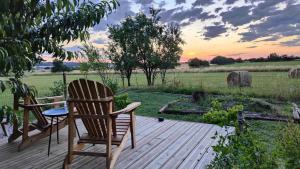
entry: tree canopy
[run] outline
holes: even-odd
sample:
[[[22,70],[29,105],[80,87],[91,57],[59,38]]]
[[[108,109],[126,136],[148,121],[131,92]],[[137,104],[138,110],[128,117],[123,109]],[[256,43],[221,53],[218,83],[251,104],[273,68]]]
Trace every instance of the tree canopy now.
[[[160,55],[161,53],[161,62],[159,67],[161,75],[162,83],[163,84],[167,83],[166,82],[165,80],[166,72],[168,69],[174,69],[179,63],[180,58],[183,51],[180,45],[185,43],[181,37],[181,33],[180,28],[178,25],[174,24],[170,24],[165,27],[165,31],[163,32],[162,41],[163,44],[161,50]]]
[[[211,64],[224,65],[228,64],[232,64],[236,61],[232,58],[228,58],[223,56],[217,56],[210,61]]]
[[[118,71],[120,71],[122,80],[123,82],[123,87],[124,85],[124,79],[126,76],[128,86],[132,85],[131,84],[130,81],[132,72],[137,66],[137,47],[135,43],[135,39],[133,38],[135,33],[134,22],[132,18],[131,17],[127,17],[120,25],[113,25],[109,27],[109,36],[110,42],[109,42],[107,50],[106,49],[107,54],[114,65],[114,69]]]
[[[193,58],[188,61],[188,65],[193,68],[205,67],[209,66],[209,62],[205,60],[202,60],[197,58]]]
[[[80,49],[82,50],[81,55],[89,61],[87,63],[90,69],[96,71],[100,77],[103,83],[106,84],[108,83],[108,75],[109,67],[108,58],[103,50],[104,49],[99,49],[91,44],[84,44],[82,48]]]
[[[179,60],[182,50],[180,46],[183,42],[180,36],[181,32],[179,26],[172,24],[168,25],[160,22],[160,17],[158,16],[159,10],[150,8],[149,16],[141,12],[132,17],[128,17],[119,25],[114,25],[109,28],[109,37],[111,41],[109,44],[108,51],[110,58],[114,64],[116,70],[120,71],[122,76],[126,76],[128,80],[128,84],[130,84],[130,78],[132,71],[136,66],[142,69],[146,76],[148,85],[154,85],[154,81],[159,69],[165,75],[166,70],[175,67]]]
[[[18,78],[22,76],[25,70],[30,70],[33,65],[41,61],[42,59],[41,54],[46,53],[52,54],[55,57],[62,59],[70,59],[75,56],[73,53],[64,49],[63,44],[77,39],[86,40],[89,36],[88,28],[92,27],[100,22],[102,18],[118,6],[118,2],[115,0],[105,0],[95,3],[89,1],[71,0],[28,0],[24,1],[16,0],[9,0],[5,1],[1,1],[0,14],[0,75],[5,75],[11,71]]]

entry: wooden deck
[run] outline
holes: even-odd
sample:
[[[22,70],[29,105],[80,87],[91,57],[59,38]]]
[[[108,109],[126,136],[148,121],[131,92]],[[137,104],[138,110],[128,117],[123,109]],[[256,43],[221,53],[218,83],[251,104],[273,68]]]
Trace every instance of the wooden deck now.
[[[221,128],[215,125],[170,120],[166,120],[163,122],[159,122],[154,118],[142,117],[138,116],[137,119],[136,135],[137,139],[137,146],[135,149],[131,149],[130,143],[129,139],[125,148],[119,157],[115,168],[122,169],[128,168],[135,169],[145,168],[152,169],[163,168],[170,169],[177,168],[181,169],[198,168],[203,168],[213,159],[214,155],[211,146],[217,142],[211,138],[215,133],[217,131],[221,133],[224,132]],[[17,142],[10,144],[7,143],[6,139],[0,139],[0,168],[3,169],[7,168],[11,169],[38,168],[61,168],[67,151],[67,127],[60,131],[60,144],[56,144],[56,134],[53,134],[52,141],[51,153],[48,158],[47,154],[48,138],[41,140],[34,145],[20,152],[17,152]],[[91,157],[77,156],[74,160],[71,168],[105,168],[105,160],[101,157]],[[104,150],[105,147],[100,145],[92,146],[86,146],[86,149],[98,151]],[[82,124],[79,125],[80,130],[84,130]]]

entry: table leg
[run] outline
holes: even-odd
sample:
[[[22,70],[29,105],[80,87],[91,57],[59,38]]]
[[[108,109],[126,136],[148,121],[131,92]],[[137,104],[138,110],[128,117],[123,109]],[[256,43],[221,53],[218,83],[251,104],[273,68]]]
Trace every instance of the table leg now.
[[[49,138],[48,151],[48,157],[50,153],[51,139],[52,131],[53,121],[53,117],[51,117],[51,121],[50,132]]]
[[[58,122],[59,118],[57,116],[57,144],[59,144],[59,123]]]

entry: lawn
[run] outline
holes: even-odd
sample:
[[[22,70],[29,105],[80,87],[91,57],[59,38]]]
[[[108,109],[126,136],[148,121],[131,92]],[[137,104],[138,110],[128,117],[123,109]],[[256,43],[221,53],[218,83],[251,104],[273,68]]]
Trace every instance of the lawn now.
[[[146,92],[142,90],[131,90],[133,91],[128,91],[129,97],[132,101],[138,101],[142,102],[142,106],[137,110],[137,115],[156,117],[162,117],[170,119],[191,121],[200,122],[202,121],[202,116],[196,115],[178,115],[164,114],[160,114],[158,113],[160,108],[169,102],[180,98],[181,96],[182,95],[159,92]]]

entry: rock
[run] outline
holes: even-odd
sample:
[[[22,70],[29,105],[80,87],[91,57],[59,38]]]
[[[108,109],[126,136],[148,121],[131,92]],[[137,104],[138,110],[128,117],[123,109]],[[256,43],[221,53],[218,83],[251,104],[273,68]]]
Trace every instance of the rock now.
[[[258,112],[268,112],[274,114],[279,114],[281,111],[280,107],[274,104],[268,102],[262,99],[252,99],[252,103],[250,105],[249,103],[250,110]]]
[[[202,91],[195,91],[197,92],[193,92],[192,95],[192,100],[193,102],[197,102],[201,100],[204,100],[206,97],[206,93]]]
[[[229,74],[227,77],[227,83],[229,87],[251,87],[252,82],[252,78],[251,74],[247,71],[234,71],[230,73]]]
[[[288,73],[289,78],[296,78],[296,79],[300,78],[300,68],[292,68],[291,70],[290,68],[289,75]]]

